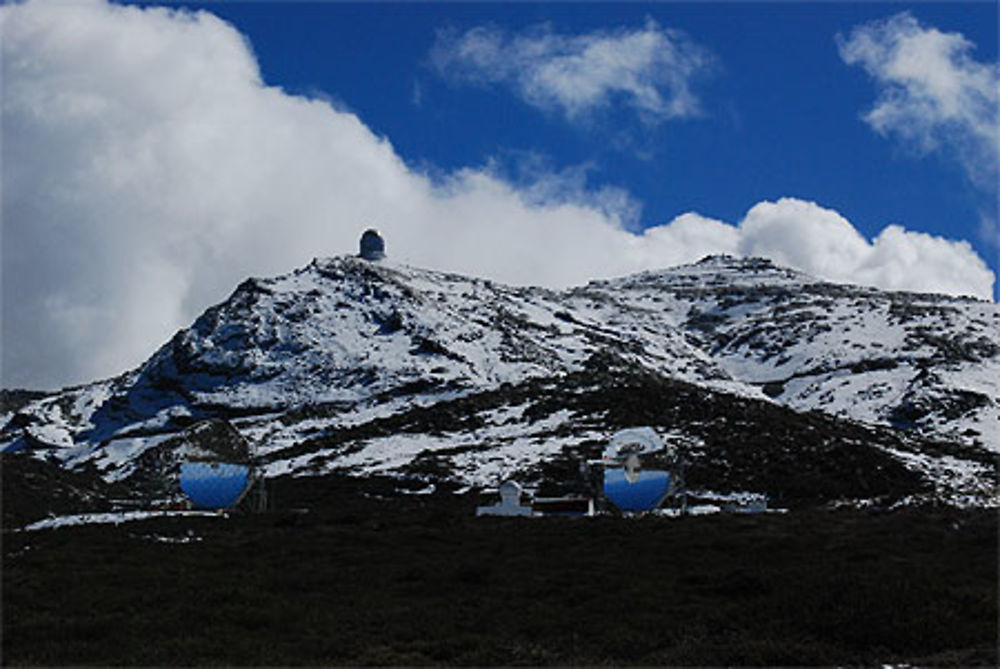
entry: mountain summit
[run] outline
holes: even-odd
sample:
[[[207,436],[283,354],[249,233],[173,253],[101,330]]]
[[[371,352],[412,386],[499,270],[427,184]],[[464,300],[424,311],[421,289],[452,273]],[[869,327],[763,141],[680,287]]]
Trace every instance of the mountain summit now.
[[[489,485],[502,476],[540,479],[559,459],[597,452],[613,427],[648,423],[689,443],[694,481],[817,501],[891,495],[996,503],[996,455],[1000,450],[1000,311],[993,302],[829,284],[764,260],[714,256],[691,265],[608,280],[562,291],[505,286],[491,281],[352,257],[322,258],[285,276],[244,281],[226,301],[207,310],[138,368],[119,377],[23,401],[7,393],[0,449],[33,451],[75,469],[92,463],[106,480],[129,480],[191,422],[209,417],[228,418],[248,438],[269,475],[332,471],[419,476],[461,485]],[[854,482],[819,494],[800,484],[823,474]]]

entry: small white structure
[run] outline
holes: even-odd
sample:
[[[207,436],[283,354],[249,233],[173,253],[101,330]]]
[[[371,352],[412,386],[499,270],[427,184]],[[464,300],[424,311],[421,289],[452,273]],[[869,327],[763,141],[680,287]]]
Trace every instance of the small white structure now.
[[[533,512],[531,506],[521,506],[522,487],[514,481],[507,480],[500,486],[499,491],[501,498],[500,504],[491,506],[477,507],[477,516],[531,516]]]

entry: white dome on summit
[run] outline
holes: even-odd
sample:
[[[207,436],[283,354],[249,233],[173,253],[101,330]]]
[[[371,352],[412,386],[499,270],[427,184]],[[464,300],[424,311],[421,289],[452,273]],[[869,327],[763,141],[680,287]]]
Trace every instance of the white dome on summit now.
[[[362,235],[360,241],[360,251],[359,255],[363,259],[371,261],[380,260],[385,257],[385,241],[379,231],[370,227]]]

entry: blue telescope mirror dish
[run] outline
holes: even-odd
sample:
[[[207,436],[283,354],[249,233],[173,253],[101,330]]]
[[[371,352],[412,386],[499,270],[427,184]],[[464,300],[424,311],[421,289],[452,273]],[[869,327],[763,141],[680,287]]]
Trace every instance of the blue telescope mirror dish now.
[[[645,470],[637,471],[624,468],[609,468],[604,470],[604,494],[621,512],[637,512],[654,510],[660,506],[670,490],[671,480],[669,472],[657,470]]]
[[[214,462],[181,462],[180,487],[196,509],[229,509],[238,503],[251,484],[250,469],[248,465]]]

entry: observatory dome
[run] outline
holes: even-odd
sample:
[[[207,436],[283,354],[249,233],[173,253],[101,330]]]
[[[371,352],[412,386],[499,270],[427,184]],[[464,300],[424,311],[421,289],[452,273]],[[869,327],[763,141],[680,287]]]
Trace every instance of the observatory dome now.
[[[501,484],[499,491],[502,499],[507,500],[505,499],[519,500],[522,493],[522,487],[514,481],[508,480]]]
[[[370,228],[363,233],[360,240],[360,251],[359,255],[363,259],[371,261],[382,260],[385,256],[385,241],[381,234],[375,229]]]

